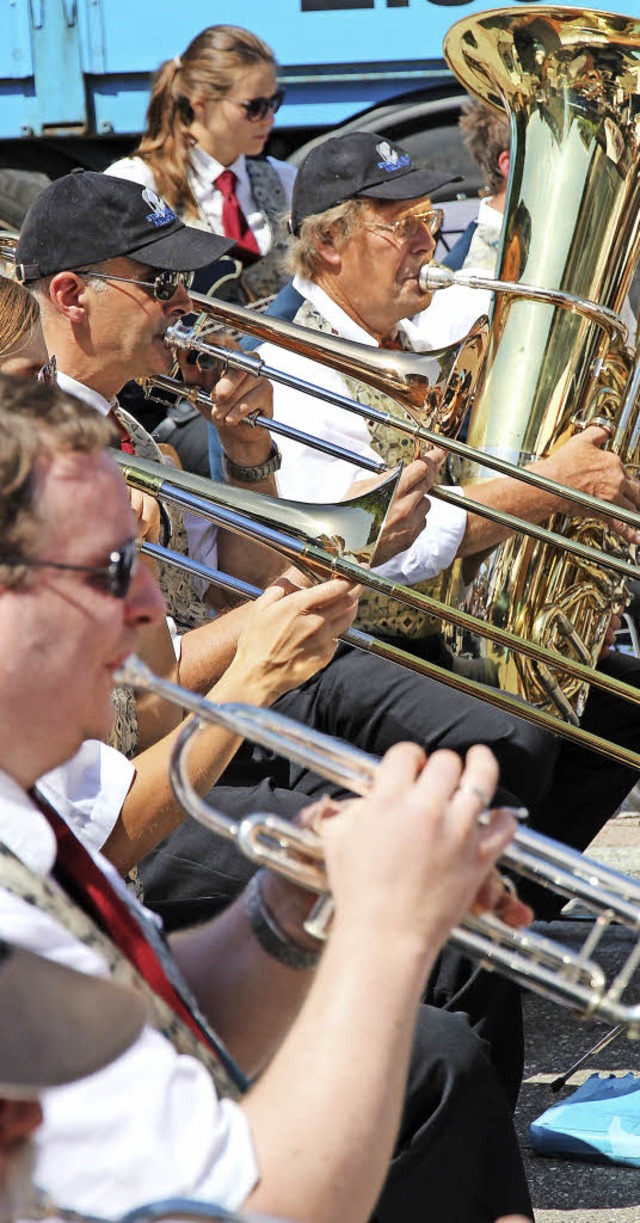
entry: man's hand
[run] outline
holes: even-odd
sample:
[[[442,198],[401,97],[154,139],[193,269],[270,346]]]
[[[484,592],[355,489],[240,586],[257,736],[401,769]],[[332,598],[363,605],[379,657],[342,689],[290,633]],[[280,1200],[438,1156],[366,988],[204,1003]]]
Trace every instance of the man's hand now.
[[[616,633],[621,628],[622,620],[620,615],[612,614],[609,621],[603,643],[600,652],[598,656],[598,660],[602,660],[608,655],[610,650],[615,644]]]
[[[202,370],[196,365],[189,363],[188,354],[180,353],[178,358],[185,383],[200,386],[210,393],[211,407],[209,414],[198,405],[201,412],[216,428],[225,452],[231,460],[243,466],[256,466],[267,460],[271,449],[271,438],[267,430],[243,422],[254,412],[271,418],[273,414],[273,397],[271,384],[265,378],[257,378],[238,369],[230,369],[221,375],[220,366]],[[239,345],[227,333],[215,334],[214,344],[239,352]]]
[[[403,471],[375,553],[374,564],[379,565],[410,548],[424,528],[430,503],[426,495],[433,485],[438,472],[445,458],[444,452],[439,449],[432,449],[425,456],[411,462]]]
[[[137,537],[140,542],[145,541],[157,543],[160,536],[161,520],[159,502],[150,495],[134,488],[129,488],[130,505],[137,519]]]
[[[640,482],[628,473],[618,455],[603,449],[609,438],[609,432],[602,427],[593,425],[576,434],[560,447],[554,454],[534,465],[540,472],[564,484],[630,510],[640,510]],[[635,529],[621,522],[607,519],[608,523],[629,543],[640,543],[640,529]],[[593,516],[591,511],[566,500],[564,511],[574,516]]]
[[[290,584],[270,586],[255,603],[241,631],[233,664],[235,668],[244,667],[251,678],[252,700],[256,700],[256,689],[261,689],[260,695],[268,703],[301,684],[329,662],[335,652],[339,636],[349,628],[355,619],[360,589],[341,579],[336,579],[305,589],[297,589]]]
[[[439,750],[426,762],[424,752],[414,744],[400,744],[391,749],[382,760],[371,796],[343,805],[335,815],[315,823],[323,843],[331,889],[336,903],[336,922],[360,930],[385,929],[390,939],[416,939],[416,946],[432,951],[445,941],[451,928],[470,910],[496,912],[513,925],[531,920],[531,911],[518,901],[508,902],[493,865],[512,837],[517,823],[506,809],[493,810],[489,824],[479,822],[478,816],[489,806],[498,777],[497,762],[485,746],[471,747],[464,766],[456,754]]]

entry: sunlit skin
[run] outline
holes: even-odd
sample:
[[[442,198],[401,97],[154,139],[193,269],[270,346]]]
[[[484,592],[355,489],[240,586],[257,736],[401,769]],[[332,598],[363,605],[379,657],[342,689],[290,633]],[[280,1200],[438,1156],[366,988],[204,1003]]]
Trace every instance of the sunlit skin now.
[[[6,353],[0,353],[0,372],[7,375],[29,377],[36,377],[42,367],[48,361],[48,357],[40,322],[14,347]]]
[[[43,303],[43,325],[49,351],[56,352],[59,368],[100,393],[109,400],[117,394],[125,383],[133,378],[169,372],[174,357],[164,343],[164,335],[169,326],[190,310],[191,302],[187,292],[182,285],[168,301],[159,301],[143,287],[118,281],[104,282],[103,292],[91,287],[86,278],[73,271],[56,273],[51,282],[49,300]],[[100,272],[152,283],[158,271],[126,257],[118,257],[99,264]]]
[[[356,229],[343,243],[322,243],[319,247],[323,262],[316,276],[317,282],[352,319],[382,344],[394,337],[399,322],[425,309],[431,296],[420,289],[418,277],[421,266],[432,259],[435,249],[435,240],[426,225],[420,225],[416,234],[411,240],[400,241],[390,232],[370,228],[366,221],[392,223],[412,213],[422,213],[430,210],[431,204],[427,196],[409,201],[382,202],[369,199],[365,200],[365,212]]]
[[[34,569],[22,586],[3,590],[0,602],[0,634],[6,645],[0,679],[3,688],[16,694],[12,709],[13,727],[0,725],[0,754],[11,761],[14,778],[27,789],[38,775],[75,753],[85,738],[108,738],[113,720],[111,693],[114,672],[136,645],[140,627],[161,622],[165,604],[155,581],[146,566],[139,564],[126,597],[120,600],[94,584],[89,574],[45,568]],[[40,461],[37,477],[39,485],[38,507],[43,526],[36,554],[39,559],[79,565],[106,566],[110,553],[136,534],[136,525],[124,484],[113,460],[103,451],[92,454],[62,453]],[[60,729],[57,736],[51,735],[51,710]],[[25,747],[16,749],[16,727],[23,728],[17,739]]]
[[[274,116],[271,111],[262,119],[249,120],[242,106],[237,103],[260,97],[272,97],[277,89],[275,69],[271,64],[263,62],[239,72],[235,77],[233,87],[228,97],[216,100],[195,94],[188,98],[196,118],[190,128],[190,133],[201,148],[224,166],[229,166],[241,155],[256,155],[262,152],[274,123]]]

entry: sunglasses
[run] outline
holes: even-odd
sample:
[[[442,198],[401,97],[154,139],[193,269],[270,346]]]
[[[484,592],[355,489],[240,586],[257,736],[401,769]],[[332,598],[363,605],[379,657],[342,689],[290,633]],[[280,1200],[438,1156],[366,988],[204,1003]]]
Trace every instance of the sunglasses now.
[[[270,112],[275,114],[280,108],[284,99],[286,91],[284,87],[279,87],[271,97],[257,97],[249,100],[239,101],[232,99],[227,99],[243,109],[248,120],[253,121],[264,119]]]
[[[188,292],[194,283],[195,271],[188,272],[163,270],[159,272],[153,281],[145,281],[91,271],[77,271],[76,274],[86,278],[95,277],[102,280],[134,284],[149,292],[149,295],[162,302],[169,301],[178,291],[182,287]]]
[[[365,222],[366,228],[390,232],[394,240],[399,242],[410,241],[416,237],[420,229],[424,226],[433,237],[439,232],[444,218],[444,210],[437,208],[429,211],[412,213],[392,223]]]
[[[122,600],[127,596],[131,583],[136,571],[139,552],[136,538],[131,538],[121,548],[115,549],[110,553],[109,562],[106,566],[86,566],[27,558],[15,558],[0,556],[0,564],[12,567],[50,568],[58,570],[66,570],[91,575],[91,585],[114,598]]]

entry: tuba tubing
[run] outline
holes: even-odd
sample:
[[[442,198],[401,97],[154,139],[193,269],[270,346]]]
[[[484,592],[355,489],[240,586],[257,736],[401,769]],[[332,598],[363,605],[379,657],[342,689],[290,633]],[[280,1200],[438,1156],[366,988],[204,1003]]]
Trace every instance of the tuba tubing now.
[[[640,1036],[640,1006],[621,1001],[640,960],[639,938],[622,969],[610,983],[600,965],[591,957],[613,920],[623,924],[637,936],[640,932],[640,883],[527,828],[518,828],[501,860],[505,866],[561,895],[579,899],[597,918],[579,954],[530,930],[514,930],[492,916],[467,916],[449,937],[453,945],[509,978],[587,1016],[625,1024],[630,1036]],[[370,792],[379,762],[378,758],[272,711],[234,703],[218,705],[155,675],[139,660],[133,657],[126,661],[116,680],[152,692],[197,715],[183,726],[171,760],[170,775],[176,797],[187,813],[213,831],[235,842],[244,854],[323,898],[320,907],[316,906],[309,921],[316,937],[326,937],[327,929],[319,914],[331,909],[320,838],[311,830],[301,829],[278,816],[257,814],[235,821],[215,811],[192,789],[187,770],[188,749],[202,721],[221,724],[363,796]]]

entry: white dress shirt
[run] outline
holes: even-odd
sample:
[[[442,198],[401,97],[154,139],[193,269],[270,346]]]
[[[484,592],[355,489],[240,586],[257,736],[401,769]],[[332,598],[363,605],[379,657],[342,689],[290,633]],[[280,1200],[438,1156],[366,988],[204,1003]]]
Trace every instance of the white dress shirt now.
[[[420,351],[445,347],[457,342],[467,335],[471,327],[478,317],[489,312],[493,295],[489,290],[454,285],[449,288],[436,291],[428,308],[407,321],[406,330],[413,347]],[[492,264],[488,266],[485,257],[481,263],[472,259],[473,243],[463,265],[465,271],[483,272],[490,277],[494,276],[500,235],[504,219],[503,214],[491,206],[487,200],[481,200],[477,221],[486,239],[496,238]]]
[[[188,183],[206,221],[213,233],[223,235],[222,216],[223,198],[214,181],[227,168],[237,175],[236,194],[240,207],[255,238],[261,254],[266,254],[271,247],[272,239],[271,226],[257,205],[253,197],[244,155],[239,156],[230,166],[225,167],[196,144],[190,151],[190,168],[188,174]],[[110,175],[138,183],[157,191],[153,171],[140,157],[130,157],[115,162],[105,171]],[[297,170],[289,164],[269,157],[268,160],[279,176],[289,208]]]
[[[348,462],[279,436],[278,443],[282,452],[282,466],[276,477],[279,495],[284,498],[312,502],[336,502],[347,496],[353,481],[371,477],[371,473]],[[466,528],[466,511],[431,498],[426,528],[411,547],[375,569],[384,577],[411,585],[435,575],[451,563],[458,549]],[[274,418],[369,458],[378,458],[371,446],[369,432],[365,421],[352,413],[274,382]],[[260,354],[268,364],[341,395],[350,395],[344,380],[335,370],[267,343],[260,348]],[[318,285],[296,277],[293,286],[317,308],[343,338],[375,347],[376,341],[351,319]]]
[[[70,826],[88,848],[101,849],[112,832],[135,777],[135,767],[121,752],[100,741],[92,739],[85,741],[72,759],[52,770],[38,780],[38,789]]]
[[[147,1025],[132,1048],[106,1068],[76,1083],[42,1093],[44,1123],[34,1136],[36,1152],[35,1181],[60,1205],[83,1213],[115,1218],[146,1202],[172,1196],[189,1196],[237,1210],[256,1183],[258,1174],[248,1122],[241,1108],[230,1100],[219,1100],[208,1071],[194,1058],[178,1053],[164,1036]],[[47,914],[0,888],[0,937],[79,971],[103,977],[108,972],[101,954],[83,944]],[[55,838],[46,820],[12,779],[0,769],[0,839],[32,869],[45,877],[51,871],[56,852]],[[93,855],[116,886],[122,886],[112,867],[98,854]]]
[[[203,564],[217,569],[218,561],[217,539],[218,529],[216,525],[195,512],[184,509],[181,513],[189,545],[189,555]],[[109,401],[97,391],[81,383],[58,369],[56,376],[57,385],[64,391],[80,399],[106,417],[113,407],[119,406],[117,399]],[[180,658],[180,639],[176,634],[174,621],[168,620],[177,657]],[[199,579],[191,578],[196,590]],[[170,467],[166,477],[170,480]],[[206,584],[202,582],[202,589],[206,589]]]

